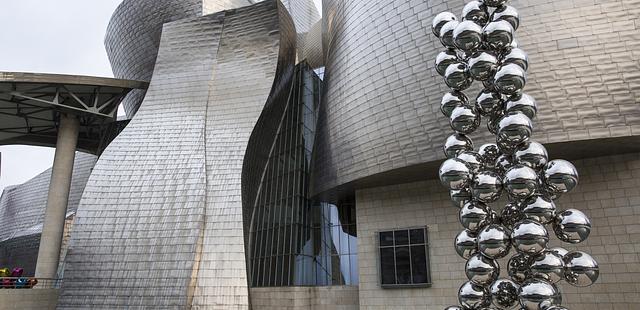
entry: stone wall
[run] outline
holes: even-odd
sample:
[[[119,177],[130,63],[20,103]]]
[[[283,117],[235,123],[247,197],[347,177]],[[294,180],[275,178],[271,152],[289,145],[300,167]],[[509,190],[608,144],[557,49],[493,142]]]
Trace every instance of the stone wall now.
[[[358,295],[358,286],[323,286],[321,287],[276,287],[254,288],[250,290],[251,301],[253,310],[355,310],[359,308]]]
[[[2,289],[0,292],[0,310],[18,309],[25,310],[36,310],[55,309],[59,293],[59,289],[12,289],[8,290]]]

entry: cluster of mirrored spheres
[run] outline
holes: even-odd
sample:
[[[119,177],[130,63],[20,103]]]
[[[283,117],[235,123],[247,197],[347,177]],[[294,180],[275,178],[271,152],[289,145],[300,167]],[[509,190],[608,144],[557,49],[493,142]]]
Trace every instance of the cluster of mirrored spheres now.
[[[549,160],[547,151],[543,145],[530,139],[533,131],[532,119],[536,116],[537,106],[533,97],[523,93],[528,65],[528,55],[519,48],[514,36],[520,22],[519,15],[515,8],[506,4],[506,0],[474,0],[464,5],[461,21],[451,12],[442,12],[433,19],[432,30],[446,49],[437,55],[434,67],[451,90],[442,97],[440,111],[447,117],[454,132],[445,142],[444,151],[447,158],[438,169],[441,183],[449,189],[452,202],[459,210],[459,218],[464,230],[455,237],[455,251],[466,260],[465,273],[469,280],[458,289],[459,306],[449,306],[446,310],[467,309],[504,309],[563,310],[561,293],[555,284],[561,280],[578,287],[589,286],[597,280],[599,271],[596,261],[587,253],[549,246],[549,228],[559,240],[573,244],[582,242],[590,235],[591,223],[585,214],[575,209],[560,210],[555,203],[563,194],[570,191],[578,184],[578,173],[571,163],[562,159]],[[476,150],[468,135],[479,128],[482,117],[486,119],[487,129],[496,136],[496,142],[482,145]],[[471,86],[474,80],[481,81],[484,87],[472,102],[463,91]],[[506,267],[510,278],[499,278],[500,266],[497,260],[511,254]],[[501,210],[492,208],[503,195],[507,198]]]

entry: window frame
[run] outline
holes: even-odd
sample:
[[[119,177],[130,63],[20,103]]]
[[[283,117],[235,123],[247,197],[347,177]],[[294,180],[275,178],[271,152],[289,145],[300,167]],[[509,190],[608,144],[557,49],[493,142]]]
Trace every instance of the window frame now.
[[[428,226],[413,226],[405,228],[396,228],[377,231],[375,234],[377,251],[377,259],[378,283],[382,288],[387,289],[416,288],[426,288],[432,286],[429,234]],[[396,255],[396,248],[401,247],[409,247],[409,270],[411,277],[411,281],[413,281],[413,274],[414,272],[413,263],[411,259],[411,246],[423,245],[425,249],[426,270],[427,282],[423,283],[418,283],[398,284],[398,279]],[[389,248],[393,249],[394,257],[394,266],[395,284],[383,284],[382,277],[383,273],[382,266],[382,249],[384,249]],[[424,233],[424,243],[411,243],[410,237],[411,233],[410,231],[415,229],[422,229]],[[407,231],[408,237],[408,243],[401,245],[395,245],[395,231]],[[383,233],[389,233],[389,232],[393,233],[393,245],[386,245],[384,246],[380,244],[380,235]]]

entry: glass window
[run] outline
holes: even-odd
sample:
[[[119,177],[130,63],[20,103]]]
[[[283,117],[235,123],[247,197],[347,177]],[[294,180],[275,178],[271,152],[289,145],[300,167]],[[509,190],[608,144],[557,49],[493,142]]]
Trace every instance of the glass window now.
[[[430,285],[430,281],[428,249],[427,227],[421,228],[402,229],[391,231],[383,231],[378,233],[380,260],[380,282],[383,287],[418,287]]]

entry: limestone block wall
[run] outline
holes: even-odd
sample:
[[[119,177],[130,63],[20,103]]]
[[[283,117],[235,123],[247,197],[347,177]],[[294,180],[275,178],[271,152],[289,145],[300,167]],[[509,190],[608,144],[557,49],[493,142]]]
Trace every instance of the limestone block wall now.
[[[251,301],[253,310],[355,310],[359,309],[358,294],[358,286],[325,286],[323,287],[279,287],[251,288]]]

